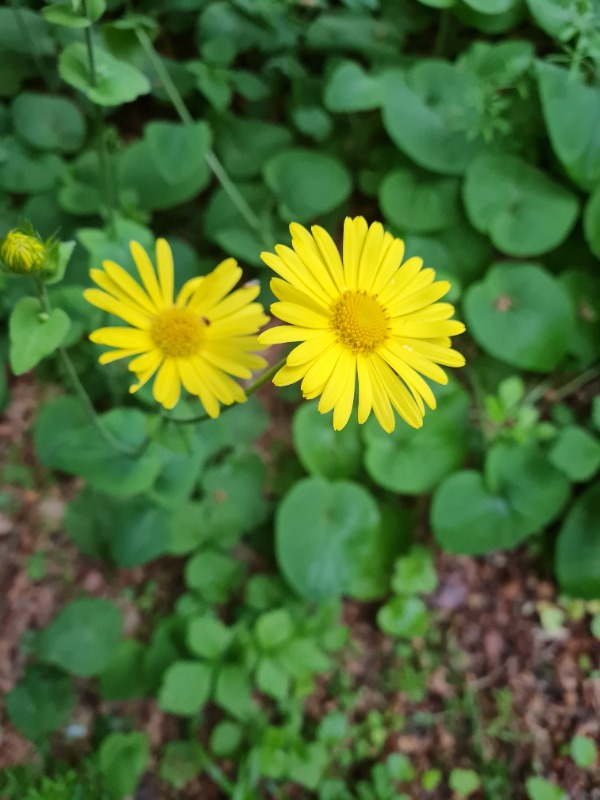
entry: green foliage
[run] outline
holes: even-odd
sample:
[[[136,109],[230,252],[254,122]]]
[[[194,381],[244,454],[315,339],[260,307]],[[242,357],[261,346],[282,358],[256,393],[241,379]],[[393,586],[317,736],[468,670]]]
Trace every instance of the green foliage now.
[[[0,350],[0,405],[7,404],[10,384],[5,368],[60,385],[38,409],[32,437],[43,481],[75,477],[63,524],[68,537],[90,560],[107,561],[112,589],[151,561],[160,589],[128,590],[141,621],[134,638],[122,638],[121,604],[68,592],[53,621],[23,638],[24,673],[5,701],[10,722],[46,754],[71,717],[76,689],[110,710],[90,730],[91,763],[0,783],[0,794],[24,800],[132,797],[145,770],[156,771],[176,794],[201,773],[224,794],[251,800],[291,795],[329,800],[398,800],[425,792],[501,795],[484,767],[418,772],[407,756],[390,752],[399,723],[392,710],[367,709],[339,664],[350,633],[340,622],[340,598],[379,603],[365,608],[399,666],[380,677],[417,703],[429,692],[430,647],[440,633],[428,597],[438,586],[430,533],[445,552],[480,555],[532,541],[546,572],[552,562],[561,590],[574,598],[600,598],[600,402],[596,397],[600,334],[600,133],[600,20],[594,0],[321,0],[316,4],[239,0],[162,0],[133,12],[122,2],[75,1],[0,7],[0,238],[26,216],[45,236],[60,233],[47,310],[27,277],[0,275],[0,312],[8,324]],[[401,423],[390,435],[371,421],[335,432],[329,416],[288,389],[225,410],[218,420],[180,424],[201,412],[197,403],[183,399],[174,411],[159,415],[148,387],[130,396],[131,375],[121,361],[97,369],[89,332],[115,321],[82,299],[89,272],[108,258],[137,276],[128,243],[134,239],[151,251],[157,236],[169,238],[175,255],[176,288],[231,256],[240,260],[245,280],[259,280],[264,306],[273,300],[259,253],[289,241],[289,222],[324,225],[338,243],[345,214],[377,219],[452,287],[449,298],[468,327],[460,344],[468,363],[447,386],[433,386],[436,402],[419,431]],[[173,739],[152,755],[146,734],[132,730],[141,697],[174,716]],[[44,539],[28,563],[29,580],[46,581],[55,540]],[[568,749],[577,768],[591,771],[598,756],[592,740],[576,735]],[[38,468],[23,468],[19,454],[3,470],[3,482],[34,489]],[[100,414],[93,423],[68,379],[62,347]],[[566,793],[542,777],[531,777],[524,788],[531,800],[560,800]],[[545,632],[566,626],[567,611],[551,606],[539,610]],[[306,699],[317,689],[327,710],[316,720]],[[343,658],[367,659],[353,640]],[[598,637],[599,611],[590,604],[591,630]],[[2,513],[13,516],[8,494]]]

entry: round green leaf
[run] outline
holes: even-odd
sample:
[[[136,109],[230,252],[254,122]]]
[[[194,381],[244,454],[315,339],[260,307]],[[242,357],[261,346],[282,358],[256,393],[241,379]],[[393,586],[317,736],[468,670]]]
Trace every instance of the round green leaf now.
[[[27,194],[41,193],[54,189],[64,169],[64,162],[54,153],[43,153],[32,151],[23,146],[15,139],[9,137],[0,142],[0,188],[12,193]]]
[[[408,596],[397,596],[379,609],[377,616],[378,625],[385,634],[404,638],[421,637],[425,635],[428,625],[427,608],[420,598]]]
[[[121,443],[131,449],[131,454],[119,453],[88,420],[78,400],[71,398],[61,397],[44,405],[36,419],[34,438],[39,459],[46,466],[85,478],[95,489],[119,495],[130,495],[145,491],[152,485],[160,469],[160,462],[156,448],[150,447],[142,454],[137,453],[146,440],[146,416],[136,409],[114,409],[102,415],[101,419],[108,432]]]
[[[193,653],[210,660],[218,659],[229,645],[232,638],[232,632],[219,620],[211,616],[203,616],[190,619],[188,624],[187,633],[187,642],[190,649]]]
[[[464,308],[468,329],[477,342],[489,353],[500,360],[523,369],[543,372],[552,370],[560,363],[566,351],[574,322],[573,306],[569,295],[560,282],[540,267],[526,264],[498,264],[488,271],[483,281],[472,285],[465,294]]]
[[[381,105],[381,87],[378,79],[367,74],[360,65],[353,61],[342,61],[333,69],[327,81],[324,92],[324,105],[331,112],[349,112],[371,110]]]
[[[549,454],[550,461],[573,481],[587,481],[600,469],[600,440],[581,427],[572,425],[562,429]]]
[[[29,92],[24,92],[15,99],[12,109],[13,121],[16,134],[26,144],[37,150],[70,153],[76,152],[82,147],[86,133],[85,119],[76,104],[67,98]]]
[[[9,322],[10,346],[10,357],[11,369],[16,376],[28,371],[38,364],[43,358],[52,353],[62,344],[67,334],[70,324],[69,318],[65,312],[58,308],[53,309],[49,314],[42,314],[42,308],[39,300],[31,297],[25,297],[20,300],[12,311]]]
[[[598,753],[596,745],[593,740],[585,736],[575,736],[570,743],[570,747],[571,755],[577,766],[585,769],[592,766],[596,760]]]
[[[429,59],[420,61],[405,74],[398,70],[390,70],[380,75],[383,97],[383,121],[385,129],[396,145],[418,164],[435,172],[451,175],[461,175],[469,163],[481,149],[481,140],[472,135],[478,124],[478,96],[481,90],[473,76],[444,61]]]
[[[397,594],[408,595],[421,593],[426,594],[433,592],[437,585],[437,576],[431,550],[420,546],[413,546],[407,554],[399,557],[395,562],[392,583],[392,588]]]
[[[161,778],[166,781],[177,789],[181,789],[184,785],[198,775],[204,763],[202,751],[197,742],[191,741],[170,741],[164,747],[159,772]]]
[[[244,567],[230,556],[216,550],[204,550],[197,553],[187,562],[185,570],[185,578],[187,586],[197,591],[207,600],[214,603],[221,603],[227,601],[230,591],[240,583]]]
[[[571,178],[584,189],[592,189],[600,180],[600,127],[598,123],[600,112],[600,86],[586,84],[579,70],[563,68],[554,64],[539,61],[537,65],[537,71],[542,107],[551,143],[555,153]],[[550,8],[550,0],[539,0],[546,8]],[[573,120],[577,120],[577,124],[573,125]],[[570,0],[565,1],[571,6]]]
[[[500,549],[511,548],[555,518],[567,501],[570,489],[568,480],[550,464],[544,454],[535,446],[520,446],[500,443],[490,450],[485,464],[485,477],[476,471],[469,470],[457,472],[446,479],[435,492],[431,510],[431,524],[437,540],[444,549],[452,553],[476,555]]]
[[[75,696],[71,679],[59,670],[41,665],[31,665],[26,668],[23,679],[6,696],[6,710],[10,720],[17,730],[29,739],[40,742],[47,738],[48,734],[62,726],[70,716],[75,700]]]
[[[309,473],[322,475],[330,479],[350,478],[355,476],[362,467],[362,442],[357,421],[353,420],[341,431],[334,431],[328,416],[318,413],[317,403],[304,403],[295,413],[293,421],[293,433],[294,445],[301,463]]]
[[[376,503],[369,493],[359,485],[343,481],[330,483],[318,476],[298,482],[280,503],[276,517],[276,550],[278,562],[287,580],[298,593],[313,600],[335,597],[345,594],[354,594],[376,553],[378,543],[377,530],[380,523],[380,514]]]
[[[476,229],[487,234],[498,249],[512,256],[533,256],[548,252],[564,241],[575,223],[580,208],[576,196],[549,178],[543,173],[515,156],[501,155],[483,155],[472,162],[467,171],[463,191],[463,195],[468,216]]]
[[[217,724],[211,733],[210,742],[210,746],[213,753],[219,757],[227,757],[232,755],[238,748],[242,740],[244,733],[240,725],[230,721],[226,720]]]
[[[147,686],[143,678],[143,667],[146,648],[142,642],[132,639],[128,639],[120,642],[116,655],[100,675],[100,685],[102,697],[108,700],[124,700],[144,696]]]
[[[94,103],[104,106],[116,106],[132,101],[140,95],[149,93],[151,87],[148,78],[136,68],[124,61],[117,59],[106,50],[96,45],[94,49],[96,80],[94,80],[90,72],[87,49],[83,43],[71,43],[63,50],[59,58],[59,74],[66,83],[80,90]]]
[[[336,208],[350,195],[352,184],[350,174],[342,162],[331,156],[318,152],[305,149],[296,148],[284,151],[276,155],[267,162],[263,170],[265,182],[278,198],[280,217],[286,221],[293,220],[300,222],[305,222]]]
[[[600,482],[596,482],[576,500],[566,517],[558,537],[555,555],[555,566],[561,589],[571,596],[592,599],[600,599]]]
[[[210,693],[211,679],[211,668],[205,664],[193,661],[177,661],[168,668],[164,676],[158,699],[159,707],[164,711],[185,716],[194,716],[207,701]]]
[[[117,607],[107,600],[92,598],[84,598],[72,602],[65,607],[47,628],[43,629],[39,636],[37,654],[41,661],[54,664],[75,675],[84,676],[99,675],[116,655],[119,644],[123,622],[121,613]]]
[[[147,734],[134,732],[132,733],[116,733],[110,734],[103,740],[99,750],[99,765],[105,784],[114,800],[121,800],[126,796],[132,796],[142,774],[148,765],[150,748]]]
[[[286,127],[255,119],[228,117],[217,127],[215,137],[215,146],[228,173],[237,180],[243,181],[259,177],[264,164],[275,154],[281,150],[289,148],[293,140],[292,134]]]
[[[466,769],[454,768],[451,772],[449,778],[449,787],[461,797],[467,797],[475,791],[481,786],[481,780],[479,776],[475,771]]]
[[[584,368],[592,364],[600,358],[600,275],[578,268],[564,271],[560,275],[559,279],[570,295],[575,311],[574,325],[572,329],[568,344],[568,352],[577,358],[580,366]]]
[[[165,178],[165,163],[157,164],[160,155],[156,150],[156,142],[165,131],[161,127],[161,134],[154,134],[154,145],[150,144],[148,137],[134,143],[118,156],[120,186],[132,191],[141,208],[152,211],[177,205],[192,199],[206,186],[210,179],[210,171],[204,159],[198,160],[194,169],[187,171],[181,165],[176,174],[182,178],[176,182]],[[169,158],[174,158],[171,150]]]
[[[541,777],[535,776],[527,779],[525,785],[529,800],[568,800],[567,794],[556,784]]]
[[[172,185],[176,185],[186,181],[190,174],[206,171],[205,157],[210,147],[211,139],[211,133],[207,124],[203,122],[185,124],[161,121],[152,121],[146,127],[144,133],[155,167],[163,180]]]
[[[453,226],[459,221],[459,181],[452,178],[439,178],[412,170],[402,168],[393,171],[386,176],[379,188],[379,204],[388,221],[403,231],[422,233],[436,232]]]
[[[468,401],[465,393],[454,387],[447,390],[436,387],[437,394],[440,398],[440,408],[426,417],[423,427],[417,430],[406,425],[399,426],[392,434],[388,434],[372,421],[363,428],[366,447],[365,466],[370,476],[377,484],[390,491],[417,495],[431,490],[445,477],[461,465],[466,455],[466,433]]]

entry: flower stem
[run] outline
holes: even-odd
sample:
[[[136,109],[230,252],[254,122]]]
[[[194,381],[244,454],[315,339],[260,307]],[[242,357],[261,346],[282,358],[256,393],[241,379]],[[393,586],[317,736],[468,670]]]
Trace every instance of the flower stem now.
[[[254,229],[266,246],[270,248],[272,243],[260,220],[229,176],[214,151],[210,150],[205,154],[205,159],[212,172],[239,212],[251,228]],[[194,120],[187,107],[180,93],[156,51],[147,33],[143,29],[135,28],[136,34],[139,41],[147,55],[165,91],[183,123],[187,125],[193,124]]]
[[[523,400],[523,405],[535,405],[547,392],[551,392],[551,398],[552,402],[558,402],[574,392],[582,386],[600,376],[600,365],[597,364],[577,375],[570,381],[565,384],[561,387],[554,389],[550,380],[546,380],[542,381],[531,389],[527,394]]]
[[[109,432],[98,415],[86,390],[79,378],[65,347],[60,345],[57,351],[64,370],[90,422],[106,442],[119,453],[130,455],[139,455],[140,449],[133,449],[125,445]],[[52,307],[45,284],[40,278],[35,279],[38,295],[43,309],[49,316],[52,312]]]
[[[265,384],[270,381],[275,374],[286,364],[287,357],[284,358],[268,369],[257,378],[255,382],[248,387],[245,391],[246,397],[250,397],[253,394]],[[209,419],[209,415],[205,413],[200,415],[188,418],[176,418],[163,414],[163,418],[171,422],[179,424],[188,424],[199,423]],[[226,413],[228,409],[234,406],[226,406],[221,413]]]
[[[110,159],[108,151],[106,135],[106,127],[103,113],[97,104],[93,102],[97,140],[97,150],[104,196],[107,214],[107,219],[110,233],[114,237],[116,233],[113,184],[110,166]],[[92,86],[97,86],[98,80],[92,33],[92,21],[84,30],[85,43],[88,57],[89,75]],[[84,16],[89,20],[89,11],[88,0],[83,0],[83,7]]]

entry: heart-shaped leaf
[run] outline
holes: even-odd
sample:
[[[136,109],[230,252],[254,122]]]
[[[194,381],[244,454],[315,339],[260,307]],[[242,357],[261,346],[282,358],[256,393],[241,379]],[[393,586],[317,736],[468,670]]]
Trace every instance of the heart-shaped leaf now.
[[[67,334],[70,324],[69,318],[65,312],[60,309],[54,309],[48,314],[44,313],[40,303],[36,298],[26,297],[20,300],[14,308],[11,314],[9,323],[10,345],[10,358],[11,368],[15,375],[20,375],[31,369],[45,357],[55,351],[63,342]]]
[[[359,64],[353,61],[343,61],[337,65],[328,78],[324,93],[324,103],[327,109],[333,112],[348,112],[370,110],[381,106],[381,88],[378,79],[367,74]]]

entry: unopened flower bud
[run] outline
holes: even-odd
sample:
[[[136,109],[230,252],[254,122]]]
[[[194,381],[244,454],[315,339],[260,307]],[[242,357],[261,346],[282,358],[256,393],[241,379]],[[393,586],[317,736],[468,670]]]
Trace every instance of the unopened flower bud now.
[[[45,244],[34,234],[30,234],[16,228],[8,233],[0,245],[0,259],[8,271],[23,275],[37,273],[41,271],[47,256]]]

